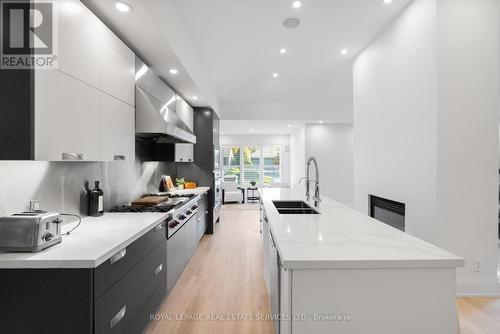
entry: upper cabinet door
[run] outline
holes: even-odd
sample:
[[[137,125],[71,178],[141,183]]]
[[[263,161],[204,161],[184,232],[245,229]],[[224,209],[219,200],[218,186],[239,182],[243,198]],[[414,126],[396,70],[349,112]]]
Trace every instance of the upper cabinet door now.
[[[35,159],[49,161],[73,160],[100,161],[99,91],[95,88],[71,77],[63,72],[56,70],[36,70],[35,76]]]
[[[101,108],[100,117],[101,155],[100,161],[106,161],[120,160],[125,161],[135,161],[135,109],[131,106],[107,94],[100,92],[100,104]]]
[[[100,33],[102,23],[97,19],[93,13],[79,1],[71,0],[64,0],[56,6],[58,18],[58,69],[99,89],[100,81],[99,67],[100,51]]]
[[[111,30],[101,23],[100,50],[100,61],[98,62],[100,69],[100,89],[105,92],[134,107],[135,85],[135,55]]]
[[[184,123],[186,124],[191,131],[193,131],[193,108],[184,100],[178,95],[176,97],[176,112]]]

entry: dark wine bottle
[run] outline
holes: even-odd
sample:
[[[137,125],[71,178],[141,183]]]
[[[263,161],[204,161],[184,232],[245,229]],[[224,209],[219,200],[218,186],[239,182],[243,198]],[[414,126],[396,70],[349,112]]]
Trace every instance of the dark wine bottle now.
[[[89,216],[97,217],[98,216],[102,216],[104,212],[103,193],[103,192],[99,187],[99,181],[95,181],[95,188],[89,192]]]

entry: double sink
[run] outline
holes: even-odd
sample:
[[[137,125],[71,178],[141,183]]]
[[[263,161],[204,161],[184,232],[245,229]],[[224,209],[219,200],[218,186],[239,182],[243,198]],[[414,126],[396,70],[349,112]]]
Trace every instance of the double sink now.
[[[277,210],[279,214],[319,214],[319,212],[312,208],[310,205],[303,201],[272,201]]]

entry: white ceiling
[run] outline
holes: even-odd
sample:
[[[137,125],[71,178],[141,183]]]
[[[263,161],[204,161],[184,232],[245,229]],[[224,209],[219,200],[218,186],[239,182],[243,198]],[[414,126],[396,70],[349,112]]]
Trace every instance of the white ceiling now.
[[[307,122],[291,120],[293,121],[265,120],[222,120],[221,135],[251,135],[268,134],[279,135],[277,134],[287,135],[293,133],[301,126],[303,126]]]
[[[225,119],[307,119],[322,118],[329,121],[340,122],[352,121],[352,77],[351,62],[353,57],[402,10],[410,0],[395,0],[389,5],[384,5],[382,0],[303,0],[301,9],[292,9],[291,0],[172,0],[209,79],[213,84]],[[298,28],[290,30],[282,27],[282,20],[293,15],[303,21]],[[282,46],[288,50],[287,55],[280,55],[279,51]],[[349,53],[346,57],[339,53],[342,48],[348,49]],[[275,72],[280,74],[276,79],[271,76]]]

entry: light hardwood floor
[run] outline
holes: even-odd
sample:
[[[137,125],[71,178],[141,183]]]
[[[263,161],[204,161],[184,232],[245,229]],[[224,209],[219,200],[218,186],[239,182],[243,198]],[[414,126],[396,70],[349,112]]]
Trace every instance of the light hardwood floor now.
[[[249,210],[241,206],[225,206],[221,211],[221,223],[216,225],[216,234],[209,236],[205,235],[182,275],[158,312],[162,317],[170,316],[173,320],[153,320],[145,332],[149,334],[212,334],[243,334],[247,333],[272,334],[273,330],[271,321],[253,320],[174,320],[184,315],[211,315],[218,316],[230,314],[235,316],[242,314],[257,316],[271,312],[262,272],[261,240],[259,230],[259,210]],[[462,334],[500,334],[500,298],[462,298],[457,300]]]

